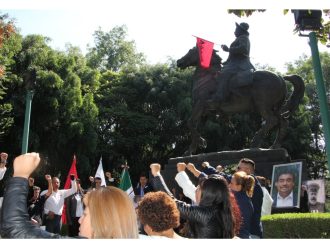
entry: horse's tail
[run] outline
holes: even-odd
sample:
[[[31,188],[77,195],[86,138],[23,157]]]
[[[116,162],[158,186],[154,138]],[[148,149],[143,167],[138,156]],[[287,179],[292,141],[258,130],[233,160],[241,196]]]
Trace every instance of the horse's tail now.
[[[288,99],[287,98],[286,102],[281,109],[281,115],[285,117],[287,117],[298,108],[299,104],[304,96],[305,86],[303,79],[300,76],[296,75],[286,75],[288,76],[283,76],[283,79],[290,82],[293,85],[294,89],[292,93]]]

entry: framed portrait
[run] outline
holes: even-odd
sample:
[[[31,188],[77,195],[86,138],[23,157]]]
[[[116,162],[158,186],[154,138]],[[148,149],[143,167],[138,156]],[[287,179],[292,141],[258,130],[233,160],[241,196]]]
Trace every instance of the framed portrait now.
[[[293,162],[295,163],[282,164],[273,166],[272,178],[271,195],[273,199],[273,208],[299,208],[300,204],[301,181],[302,167],[302,162]]]
[[[325,181],[321,179],[317,180],[309,180],[305,183],[306,185],[308,197],[308,207],[310,212],[324,212],[325,210],[325,202],[326,198],[325,189]]]

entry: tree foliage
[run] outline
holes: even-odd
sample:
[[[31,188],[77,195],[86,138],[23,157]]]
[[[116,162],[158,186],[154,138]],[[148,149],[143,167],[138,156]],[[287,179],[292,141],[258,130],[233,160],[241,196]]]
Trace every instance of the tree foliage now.
[[[311,140],[305,147],[309,149],[304,149],[305,156],[308,161],[308,165],[311,178],[325,177],[327,174],[324,137],[322,127],[319,104],[316,88],[316,83],[314,77],[312,58],[308,58],[307,56],[302,56],[301,58],[293,63],[288,64],[288,69],[289,73],[299,73],[305,81],[306,86],[304,112],[304,119],[298,119],[299,123],[306,122],[309,128],[308,133],[304,134]],[[330,71],[330,54],[325,52],[320,54],[321,63],[327,92],[329,109],[330,107],[330,81],[329,77]],[[295,130],[295,134],[299,134],[299,130]],[[300,138],[297,142],[303,142]],[[307,131],[301,130],[302,133]]]
[[[187,129],[186,124],[191,107],[190,84],[187,80],[191,76],[191,72],[183,72],[167,65],[157,65],[155,66],[144,66],[138,69],[126,69],[122,72],[116,73],[109,71],[104,73],[101,82],[101,86],[97,101],[100,111],[99,119],[100,125],[99,133],[100,141],[100,149],[111,161],[113,166],[120,166],[123,162],[127,161],[136,175],[140,172],[147,171],[149,162],[156,162],[165,163],[169,157],[181,154],[183,148],[187,142]]]
[[[115,27],[111,30],[109,32],[105,32],[100,29],[94,32],[94,37],[95,47],[91,47],[87,56],[88,61],[88,65],[93,68],[96,68],[102,72],[107,70],[118,71],[123,67],[131,66],[135,66],[143,63],[144,59],[143,54],[136,51],[135,42],[133,41],[126,40],[127,36],[127,27],[124,25]]]
[[[18,52],[21,47],[20,44],[20,36],[16,34],[16,29],[12,21],[7,14],[3,14],[5,15],[0,15],[0,103],[0,113],[1,117],[0,122],[0,141],[5,136],[10,128],[13,124],[13,114],[12,110],[13,108],[10,100],[3,100],[7,90],[10,86],[11,78],[15,79],[13,75],[10,71],[10,67],[13,63],[12,57]]]

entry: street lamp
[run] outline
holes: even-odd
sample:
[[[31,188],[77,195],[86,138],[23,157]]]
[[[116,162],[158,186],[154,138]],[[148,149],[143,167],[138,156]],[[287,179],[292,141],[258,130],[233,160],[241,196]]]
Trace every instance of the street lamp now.
[[[29,134],[30,118],[32,102],[33,97],[34,93],[34,89],[36,80],[36,72],[34,68],[32,71],[30,71],[26,72],[23,76],[25,87],[27,92],[26,95],[26,106],[25,111],[24,128],[23,132],[22,149],[22,154],[23,154],[27,153],[28,147]]]
[[[317,43],[316,32],[321,30],[323,27],[321,23],[322,11],[320,10],[291,10],[294,14],[296,26],[299,31],[300,36],[308,36],[310,41],[309,43],[311,48],[315,79],[316,79],[317,92],[319,100],[321,116],[322,125],[325,139],[327,159],[328,161],[328,168],[330,171],[330,119],[325,88],[322,71],[318,48]],[[309,31],[308,35],[300,33],[302,31]]]
[[[322,15],[322,11],[320,10],[292,10],[292,11],[294,14],[295,22],[296,26],[299,31],[317,31],[321,29],[322,28],[321,19]]]

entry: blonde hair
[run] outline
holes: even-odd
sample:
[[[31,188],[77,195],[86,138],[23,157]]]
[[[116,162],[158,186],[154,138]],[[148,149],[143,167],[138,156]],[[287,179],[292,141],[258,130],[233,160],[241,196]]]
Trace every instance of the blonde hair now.
[[[233,176],[236,181],[237,185],[241,185],[242,187],[242,191],[246,192],[249,197],[251,198],[253,195],[254,188],[255,182],[254,177],[250,175],[247,175],[247,173],[243,171],[237,171],[239,172],[235,172]]]
[[[124,238],[129,239],[138,238],[138,229],[136,212],[134,208],[133,203],[126,193],[116,187],[111,186],[107,187],[102,187],[96,190],[94,190],[86,194],[84,198],[84,204],[89,208],[91,220],[92,232],[92,238],[98,239],[103,238],[112,238],[117,239]]]

